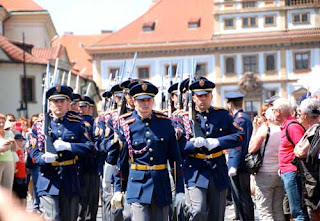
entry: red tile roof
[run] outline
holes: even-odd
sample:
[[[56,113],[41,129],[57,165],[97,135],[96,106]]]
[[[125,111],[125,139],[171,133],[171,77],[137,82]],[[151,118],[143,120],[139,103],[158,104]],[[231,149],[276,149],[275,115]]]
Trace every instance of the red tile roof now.
[[[54,47],[48,48],[32,48],[32,50],[31,52],[34,56],[44,58],[42,59],[51,60],[55,60],[57,58],[61,58],[62,53],[61,53],[64,49],[64,47],[60,44]]]
[[[59,44],[62,44],[65,48],[74,72],[79,74],[82,70],[86,70],[81,73],[86,77],[92,78],[92,59],[85,49],[85,47],[86,47],[98,41],[103,38],[111,34],[107,33],[109,34],[89,35],[81,35],[65,34],[58,38],[53,40],[52,43],[52,47],[54,47]]]
[[[140,44],[150,44],[172,42],[178,42],[199,41],[210,40],[213,34],[213,7],[212,0],[161,0],[156,3],[143,15],[128,25],[111,35],[95,43],[90,48],[108,46]],[[149,24],[155,22],[155,26],[154,31],[148,32],[143,32],[142,28],[144,24]],[[199,20],[200,18],[200,28],[188,28],[188,21]]]
[[[0,48],[6,53],[9,58],[16,62],[23,62],[23,50],[9,41],[7,38],[1,35],[0,36]],[[25,52],[25,61],[26,63],[35,64],[46,64],[47,62],[47,60],[40,57],[35,56],[29,53]]]
[[[8,11],[42,11],[45,10],[36,3],[32,0],[0,0],[0,5],[1,5]]]

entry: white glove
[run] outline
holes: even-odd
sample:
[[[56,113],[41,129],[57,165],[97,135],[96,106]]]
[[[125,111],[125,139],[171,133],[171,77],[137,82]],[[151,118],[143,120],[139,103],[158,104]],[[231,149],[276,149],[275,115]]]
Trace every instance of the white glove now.
[[[44,161],[46,163],[51,163],[55,161],[57,161],[55,160],[59,157],[58,156],[57,154],[49,153],[51,152],[48,152],[44,153],[41,157]]]
[[[111,200],[111,207],[113,210],[116,209],[122,209],[123,207],[122,200],[123,194],[120,192],[115,192]]]
[[[233,167],[231,167],[228,172],[228,175],[231,177],[236,175],[237,173],[237,169]]]
[[[71,144],[68,142],[67,142],[60,140],[56,140],[53,144],[57,152],[58,151],[64,151],[64,150],[68,151],[72,151],[71,148]]]
[[[205,138],[201,137],[197,137],[195,138],[191,138],[190,140],[196,148],[199,148],[207,145],[207,142]]]
[[[107,192],[110,192],[111,186],[111,181],[112,175],[115,169],[115,166],[107,163],[105,163],[104,168],[104,173],[102,181],[102,185],[103,189]]]
[[[185,194],[183,193],[177,193],[174,200],[174,204],[173,202],[174,207],[177,207],[178,203],[185,200]]]
[[[219,140],[215,138],[208,138],[206,139],[207,143],[206,148],[210,151],[219,146],[220,144]]]

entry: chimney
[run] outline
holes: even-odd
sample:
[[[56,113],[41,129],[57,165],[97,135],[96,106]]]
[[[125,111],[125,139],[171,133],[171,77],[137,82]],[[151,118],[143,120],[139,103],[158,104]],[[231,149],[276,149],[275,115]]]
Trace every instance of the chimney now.
[[[111,30],[101,30],[101,34],[110,34],[114,32]]]

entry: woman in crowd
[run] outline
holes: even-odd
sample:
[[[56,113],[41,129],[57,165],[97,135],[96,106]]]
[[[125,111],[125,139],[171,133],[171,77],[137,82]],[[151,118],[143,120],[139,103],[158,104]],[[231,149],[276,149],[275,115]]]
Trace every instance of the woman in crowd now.
[[[12,188],[14,176],[14,162],[13,151],[15,147],[15,143],[14,136],[10,130],[4,130],[6,119],[5,115],[4,115],[0,113],[0,186],[4,187],[11,190]]]
[[[249,153],[256,153],[260,148],[263,143],[266,139],[269,130],[269,138],[267,143],[265,147],[265,153],[263,163],[258,172],[255,176],[256,186],[256,201],[259,213],[260,220],[265,221],[269,221],[273,220],[278,221],[284,221],[284,216],[282,206],[282,201],[285,194],[281,179],[278,175],[278,171],[279,167],[278,162],[278,151],[280,144],[280,135],[281,131],[279,122],[277,122],[271,108],[268,108],[265,115],[267,122],[258,124],[255,120],[253,126],[254,126],[252,135],[249,146]]]
[[[316,221],[320,220],[320,191],[319,176],[318,172],[319,168],[308,161],[306,161],[307,156],[310,146],[310,144],[315,135],[316,130],[319,125],[319,117],[320,113],[319,108],[319,101],[314,98],[309,98],[302,101],[299,109],[298,116],[298,120],[307,130],[304,135],[299,142],[295,147],[294,152],[296,156],[300,158],[298,166],[302,176],[303,186],[303,203],[307,206],[308,210],[308,215],[311,221]]]

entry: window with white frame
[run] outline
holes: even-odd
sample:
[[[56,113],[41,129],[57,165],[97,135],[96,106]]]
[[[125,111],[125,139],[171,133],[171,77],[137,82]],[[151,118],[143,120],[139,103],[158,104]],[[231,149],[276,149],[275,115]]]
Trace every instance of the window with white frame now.
[[[137,68],[138,70],[138,78],[141,79],[148,79],[150,76],[150,67],[139,67]]]
[[[297,71],[305,71],[310,70],[310,51],[306,51],[308,52],[294,52],[294,70]]]
[[[176,77],[177,65],[178,64],[172,64],[171,67],[172,78],[175,78]],[[166,64],[165,69],[166,76],[168,76],[169,72],[169,67],[171,66],[167,65]]]
[[[242,18],[242,24],[243,28],[256,27],[257,25],[257,18],[255,17],[244,17],[246,18]]]
[[[252,55],[248,56],[243,56],[243,68],[244,72],[254,72],[256,73],[258,71],[257,64],[258,57],[255,55]]]
[[[301,24],[310,23],[310,13],[308,12],[306,13],[296,13],[292,14],[292,18],[293,24]]]
[[[196,70],[195,77],[198,76],[206,76],[207,72],[207,63],[198,63],[196,67]]]

